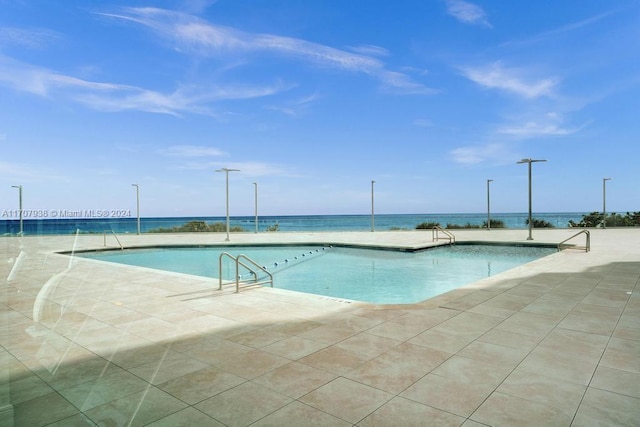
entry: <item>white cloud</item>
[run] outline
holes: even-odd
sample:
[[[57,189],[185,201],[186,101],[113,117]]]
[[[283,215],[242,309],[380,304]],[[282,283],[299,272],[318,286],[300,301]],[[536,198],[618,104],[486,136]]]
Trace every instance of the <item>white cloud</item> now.
[[[161,155],[175,157],[214,157],[225,156],[226,153],[214,147],[189,145],[175,145],[160,150],[158,151]]]
[[[358,53],[349,52],[328,46],[301,39],[271,34],[251,33],[237,30],[233,28],[211,24],[197,17],[172,11],[149,7],[145,8],[125,8],[122,13],[103,15],[135,22],[153,29],[174,43],[180,51],[189,52],[202,56],[229,56],[253,52],[270,52],[326,67],[367,74],[377,79],[385,86],[406,93],[432,93],[423,85],[414,81],[407,75],[391,71],[377,57],[387,55],[387,50],[377,46],[362,46],[356,49]]]
[[[293,117],[297,117],[305,113],[309,108],[309,107],[315,100],[319,98],[318,94],[313,94],[308,96],[293,100],[288,102],[284,105],[272,105],[265,108],[272,110],[278,111],[286,115]]]
[[[446,3],[447,9],[447,13],[464,23],[478,25],[490,28],[492,27],[488,20],[486,13],[481,7],[475,4],[461,0],[447,0]]]
[[[530,120],[519,123],[511,124],[503,126],[497,129],[497,133],[509,135],[519,138],[527,138],[541,136],[559,136],[570,135],[578,132],[584,128],[584,125],[579,127],[569,128],[562,126],[562,118],[555,113],[551,113],[538,120]]]
[[[468,165],[473,165],[490,161],[491,162],[497,164],[503,164],[512,162],[518,157],[516,153],[512,151],[509,147],[499,143],[490,143],[490,144],[471,146],[460,147],[453,150],[450,153],[454,162],[459,164]]]
[[[528,98],[536,98],[546,96],[552,96],[557,83],[555,78],[538,79],[531,81],[526,80],[525,72],[519,69],[513,68],[506,68],[498,61],[486,66],[480,67],[468,67],[462,69],[463,75],[470,80],[486,88],[503,90],[504,91]]]
[[[279,165],[262,162],[251,161],[241,162],[233,162],[207,161],[190,161],[173,168],[177,170],[188,170],[192,171],[209,170],[214,172],[223,168],[237,169],[237,171],[231,173],[250,177],[273,176],[279,176],[296,177],[300,175]]]
[[[242,175],[254,177],[261,176],[298,176],[279,165],[254,161],[239,162],[214,160],[212,158],[228,157],[228,153],[214,147],[197,145],[174,145],[158,150],[159,155],[184,159],[185,161],[172,167],[176,170],[184,170],[193,171],[208,170],[215,171],[223,168],[238,169],[239,171],[233,173],[242,173]]]
[[[414,125],[420,127],[429,127],[433,126],[433,124],[431,120],[422,118],[417,118],[419,119],[415,119],[413,122]]]
[[[545,136],[558,136],[571,135],[583,130],[586,124],[570,127],[566,126],[564,115],[555,111],[551,111],[543,114],[537,113],[528,113],[522,116],[514,117],[509,118],[508,122],[498,127],[495,131],[497,134],[506,135],[518,139],[522,139]]]
[[[55,97],[64,100],[72,100],[96,110],[114,112],[131,110],[178,115],[182,113],[192,113],[208,115],[215,115],[208,106],[210,103],[226,100],[265,97],[287,90],[291,87],[278,82],[272,85],[257,86],[245,85],[211,86],[192,85],[179,87],[172,92],[164,93],[133,86],[113,83],[95,82],[60,74],[47,69],[35,67],[0,55],[0,85],[8,86],[16,90],[27,92],[40,96]]]
[[[521,40],[512,40],[505,43],[507,45],[515,46],[536,43],[579,30],[582,30],[599,22],[613,14],[618,12],[618,10],[611,10],[598,15],[593,16],[583,20],[572,23],[538,34],[529,37]]]
[[[279,165],[262,162],[252,161],[247,161],[243,162],[230,162],[222,166],[237,169],[244,175],[252,177],[267,176],[298,176],[297,174]]]
[[[39,182],[60,181],[64,182],[69,181],[69,178],[49,168],[44,168],[40,166],[24,163],[13,163],[0,161],[0,176],[6,181],[14,181],[16,185],[26,182]]]
[[[433,92],[404,73],[389,71],[376,56],[385,56],[387,51],[377,46],[362,46],[356,49],[362,53],[354,53],[299,39],[269,34],[248,33],[225,27],[210,24],[197,17],[182,13],[152,8],[128,8],[121,14],[105,14],[110,16],[138,23],[154,29],[169,39],[181,50],[205,56],[224,55],[233,56],[240,52],[270,52],[326,67],[367,74],[378,80],[387,91],[403,94],[428,94]],[[232,84],[202,84],[180,85],[174,89],[164,92],[131,85],[87,80],[28,64],[0,55],[0,85],[60,101],[71,101],[82,104],[94,110],[111,112],[136,111],[176,115],[187,113],[223,117],[213,109],[213,104],[226,100],[252,99],[270,96],[290,90],[294,85],[277,81],[270,85]],[[11,38],[16,43],[36,45],[37,41],[54,35],[15,29],[4,29],[0,34],[0,40]],[[238,65],[237,55],[231,63]]]
[[[359,46],[354,46],[350,48],[353,52],[364,55],[381,57],[385,57],[389,55],[389,51],[383,47],[372,45],[361,45]]]
[[[12,27],[0,27],[0,46],[17,46],[29,49],[35,49],[43,47],[47,45],[51,42],[60,38],[59,34],[49,30],[37,29],[28,29]]]
[[[437,91],[415,82],[408,75],[397,72],[391,71],[386,71],[379,74],[379,78],[385,85],[385,90],[391,93],[413,95],[430,95],[438,92]]]

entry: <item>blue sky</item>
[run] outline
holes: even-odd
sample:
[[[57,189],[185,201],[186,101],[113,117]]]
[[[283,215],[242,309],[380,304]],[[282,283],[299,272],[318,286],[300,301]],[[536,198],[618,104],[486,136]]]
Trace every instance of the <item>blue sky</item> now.
[[[135,209],[135,182],[140,186],[141,216],[223,216],[225,212],[225,175],[214,171],[226,167],[241,170],[229,174],[231,215],[253,215],[255,181],[258,185],[260,215],[333,214],[369,214],[373,179],[377,213],[430,213],[485,212],[487,180],[491,179],[492,212],[527,212],[527,166],[516,162],[523,158],[547,159],[533,165],[533,212],[577,212],[602,210],[602,180],[607,176],[607,211],[640,211],[640,24],[640,2],[633,0],[528,1],[401,0],[394,2],[370,0],[273,0],[56,2],[0,0],[0,210],[17,208],[17,185],[23,185],[24,208],[46,210]]]

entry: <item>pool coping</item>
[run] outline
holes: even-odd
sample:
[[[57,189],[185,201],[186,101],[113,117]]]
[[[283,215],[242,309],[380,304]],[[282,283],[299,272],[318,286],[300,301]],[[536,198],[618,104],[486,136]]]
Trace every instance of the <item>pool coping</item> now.
[[[414,247],[347,243],[342,242],[322,243],[303,242],[289,243],[285,242],[271,243],[266,242],[257,244],[221,242],[213,244],[183,244],[140,245],[118,248],[114,247],[102,248],[87,248],[79,250],[65,251],[56,251],[55,254],[69,256],[81,253],[119,252],[129,250],[159,249],[220,248],[247,247],[272,247],[299,246],[338,247],[354,249],[376,250],[409,253],[416,253],[449,246],[471,246],[475,245],[488,246],[517,247],[533,247],[557,249],[557,253],[571,248],[559,249],[558,244],[547,242],[536,242],[528,241],[522,242],[502,241],[464,240],[453,243],[437,242],[437,241]],[[494,277],[498,279],[504,274],[539,260],[539,258],[482,279],[466,283],[456,288],[420,301],[404,303],[376,303],[347,298],[337,297],[281,288],[274,288],[280,291],[289,292],[326,299],[346,302],[364,307],[381,309],[412,308],[434,307],[434,303],[441,307],[447,302],[464,296],[478,283]],[[115,265],[132,268],[139,270],[157,272],[184,277],[198,278],[200,280],[219,282],[220,277],[211,277],[154,268],[113,262]],[[273,286],[269,287],[249,284],[244,286],[241,292],[245,292],[254,288],[274,289]],[[223,286],[234,285],[235,281],[222,279]],[[80,259],[101,262],[110,262],[91,258],[80,257]],[[541,258],[546,258],[556,254],[552,253]]]

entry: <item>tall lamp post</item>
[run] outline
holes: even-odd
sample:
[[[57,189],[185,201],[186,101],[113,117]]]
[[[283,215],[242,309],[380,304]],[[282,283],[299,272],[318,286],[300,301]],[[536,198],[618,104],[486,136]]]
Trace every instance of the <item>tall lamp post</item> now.
[[[137,184],[132,184],[132,186],[136,187],[136,206],[137,226],[137,235],[141,235],[140,211],[140,207],[139,190],[139,185]]]
[[[23,203],[22,192],[23,188],[22,185],[15,185],[11,187],[13,188],[17,188],[19,193],[19,233],[21,237],[23,234]]]
[[[375,231],[374,220],[374,186],[375,182],[373,179],[371,182],[371,231],[373,232]]]
[[[229,172],[238,171],[238,169],[222,168],[215,172],[225,172],[226,178],[226,237],[225,241],[230,241],[229,231],[230,231],[229,205]]]
[[[533,240],[532,235],[532,163],[539,162],[545,162],[548,160],[535,160],[530,158],[528,159],[523,159],[517,162],[518,164],[527,163],[528,165],[528,236],[527,240]]]
[[[491,225],[490,220],[491,222],[490,207],[490,183],[494,181],[491,179],[487,179],[487,230],[491,230]]]
[[[254,182],[255,192],[254,190],[255,201],[254,206],[255,204],[255,233],[258,233],[258,186],[257,182]]]
[[[606,228],[606,181],[613,179],[611,178],[603,178],[603,228]]]

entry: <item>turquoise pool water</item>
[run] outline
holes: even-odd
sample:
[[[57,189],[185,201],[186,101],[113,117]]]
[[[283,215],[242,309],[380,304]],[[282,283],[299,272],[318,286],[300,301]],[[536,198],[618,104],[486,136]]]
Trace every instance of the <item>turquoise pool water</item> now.
[[[481,279],[507,270],[555,252],[555,248],[473,245],[455,245],[414,252],[343,247],[299,246],[251,246],[137,249],[80,254],[84,257],[106,261],[209,277],[218,277],[219,256],[224,251],[234,256],[244,254],[267,268],[274,275],[274,287],[338,298],[383,304],[398,304],[419,302]],[[227,258],[223,263],[222,278],[234,280],[235,264]]]

